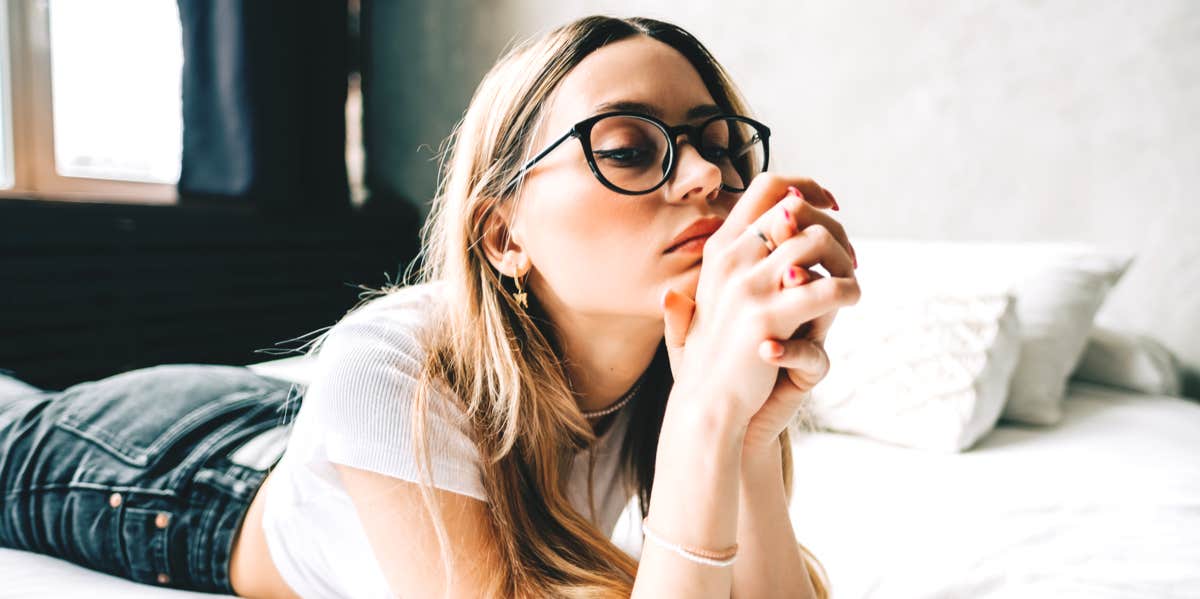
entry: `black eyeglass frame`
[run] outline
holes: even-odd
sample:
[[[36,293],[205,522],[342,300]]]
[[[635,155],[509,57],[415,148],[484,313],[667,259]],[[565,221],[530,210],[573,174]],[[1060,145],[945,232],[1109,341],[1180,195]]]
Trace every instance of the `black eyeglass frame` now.
[[[755,130],[762,144],[763,158],[761,171],[766,171],[769,161],[769,143],[770,129],[764,124],[746,116],[727,114],[715,114],[697,125],[684,124],[672,127],[654,116],[635,111],[613,111],[594,115],[576,123],[569,130],[524,164],[504,186],[502,193],[509,191],[530,168],[569,138],[575,137],[580,140],[589,168],[597,179],[607,188],[615,192],[627,195],[642,195],[652,192],[662,186],[670,177],[677,163],[677,138],[680,133],[686,133],[688,142],[703,156],[701,140],[703,129],[716,120],[733,120],[746,123]],[[594,125],[602,119],[617,116],[629,116],[646,120],[662,131],[668,139],[668,155],[669,165],[660,181],[651,188],[641,191],[629,191],[616,186],[604,177],[595,161],[591,145],[590,134]],[[745,187],[738,189],[727,186],[722,179],[721,187],[724,191],[735,193],[745,192]]]

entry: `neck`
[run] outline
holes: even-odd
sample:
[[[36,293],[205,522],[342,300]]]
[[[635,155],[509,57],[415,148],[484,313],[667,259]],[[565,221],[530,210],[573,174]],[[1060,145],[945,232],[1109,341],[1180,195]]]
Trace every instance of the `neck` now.
[[[635,346],[628,338],[613,341],[609,343],[599,342],[593,338],[590,343],[582,344],[563,340],[566,366],[580,409],[584,411],[602,410],[621,400],[632,388],[650,365],[661,338],[660,334]]]
[[[649,366],[663,337],[663,326],[661,318],[652,319],[642,316],[597,316],[564,311],[561,304],[551,306],[543,302],[563,349],[565,367],[581,411],[600,410],[610,406],[625,396]]]

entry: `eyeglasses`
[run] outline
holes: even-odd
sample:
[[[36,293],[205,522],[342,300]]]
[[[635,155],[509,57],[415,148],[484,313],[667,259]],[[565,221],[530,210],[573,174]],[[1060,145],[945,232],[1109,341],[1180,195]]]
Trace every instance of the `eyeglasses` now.
[[[723,190],[730,192],[740,192],[745,190],[753,176],[766,169],[769,155],[769,127],[748,117],[736,115],[716,115],[697,125],[686,124],[672,127],[652,116],[633,111],[618,111],[598,114],[581,121],[522,166],[503,188],[503,193],[512,188],[529,169],[567,139],[575,137],[580,140],[590,170],[605,187],[622,194],[637,195],[654,191],[670,178],[678,157],[677,135],[685,132],[688,141],[702,157],[721,168]]]

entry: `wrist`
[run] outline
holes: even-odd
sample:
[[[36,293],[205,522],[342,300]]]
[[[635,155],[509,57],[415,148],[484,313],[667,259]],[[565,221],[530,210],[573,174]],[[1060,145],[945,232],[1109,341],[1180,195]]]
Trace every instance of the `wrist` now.
[[[693,392],[687,388],[676,385],[671,392],[664,412],[663,433],[677,429],[691,439],[699,443],[710,446],[718,441],[725,441],[717,445],[731,444],[740,450],[746,437],[747,427],[746,423],[737,413],[735,409],[736,404],[733,398],[721,397],[711,393]]]
[[[780,439],[776,436],[768,441],[762,442],[752,442],[748,436],[743,444],[741,456],[741,463],[743,471],[769,469],[780,470],[782,461]]]

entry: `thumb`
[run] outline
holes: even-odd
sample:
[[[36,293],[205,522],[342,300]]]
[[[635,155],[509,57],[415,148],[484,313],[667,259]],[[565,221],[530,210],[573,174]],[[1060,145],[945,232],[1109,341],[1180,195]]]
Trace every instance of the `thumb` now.
[[[665,342],[668,348],[672,350],[683,346],[694,314],[695,302],[690,298],[669,287],[662,297],[661,304],[663,309],[665,329]]]

